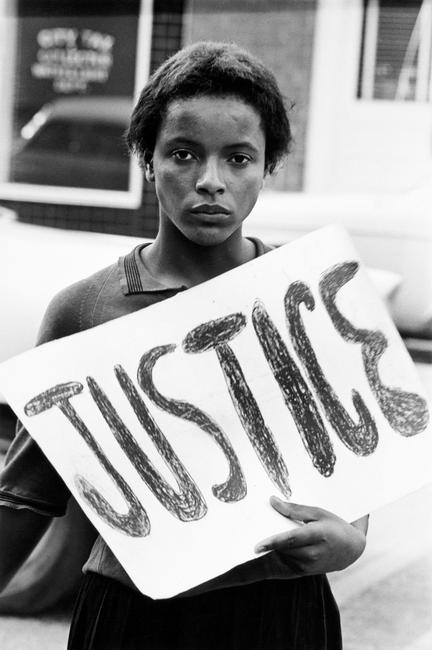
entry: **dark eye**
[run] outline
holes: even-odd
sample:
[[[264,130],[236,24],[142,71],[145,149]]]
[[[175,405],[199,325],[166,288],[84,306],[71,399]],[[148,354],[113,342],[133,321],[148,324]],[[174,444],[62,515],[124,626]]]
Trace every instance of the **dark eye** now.
[[[238,154],[233,154],[230,159],[235,165],[240,166],[245,166],[249,161],[250,163],[250,157],[244,154],[236,153]]]
[[[182,161],[187,161],[192,160],[193,156],[192,155],[188,150],[181,149],[173,152],[173,154],[172,154],[175,159],[184,162]]]

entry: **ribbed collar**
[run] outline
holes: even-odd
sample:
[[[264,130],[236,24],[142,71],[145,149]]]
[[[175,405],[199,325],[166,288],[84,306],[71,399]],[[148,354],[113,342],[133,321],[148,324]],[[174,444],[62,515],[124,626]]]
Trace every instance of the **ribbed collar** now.
[[[121,287],[124,295],[130,295],[151,292],[178,291],[186,289],[185,285],[169,286],[165,285],[151,275],[143,263],[141,255],[141,250],[150,243],[146,242],[138,245],[131,252],[125,256],[120,258],[118,264]],[[258,239],[250,237],[249,239],[255,244],[256,250],[256,258],[272,249],[265,245]]]

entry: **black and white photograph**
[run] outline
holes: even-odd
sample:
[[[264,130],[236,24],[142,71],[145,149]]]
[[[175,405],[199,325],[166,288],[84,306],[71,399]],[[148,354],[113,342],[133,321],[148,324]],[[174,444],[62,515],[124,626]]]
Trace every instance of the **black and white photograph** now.
[[[432,75],[432,0],[1,0],[0,19],[0,648],[7,650],[426,650],[432,649]]]

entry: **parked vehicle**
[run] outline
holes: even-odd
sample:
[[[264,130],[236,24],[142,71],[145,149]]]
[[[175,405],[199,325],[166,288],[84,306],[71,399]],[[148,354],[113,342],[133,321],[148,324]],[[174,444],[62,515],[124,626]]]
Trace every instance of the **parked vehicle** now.
[[[141,240],[131,237],[84,232],[68,231],[20,223],[11,211],[0,207],[0,297],[1,301],[0,340],[0,362],[34,346],[39,325],[49,301],[55,293],[65,286],[109,264],[118,257],[126,253]],[[74,596],[81,576],[81,568],[88,555],[96,534],[93,527],[84,515],[75,500],[71,499],[66,516],[54,520],[34,551],[0,597],[0,613],[17,614],[32,614],[45,610],[60,601]],[[0,393],[0,440],[5,448],[13,433],[13,419],[3,397]]]
[[[127,97],[105,97],[88,96],[60,98],[42,106],[22,129],[16,149],[11,161],[11,182],[42,185],[117,190],[127,191],[129,185],[129,158],[123,135],[128,125],[132,107],[132,99]]]
[[[367,267],[382,270],[399,277],[400,282],[389,297],[388,301],[390,312],[400,332],[408,336],[432,339],[432,174],[429,184],[408,192],[397,194],[355,195],[318,195],[298,193],[264,192],[245,224],[245,234],[258,233],[264,241],[281,244],[331,223],[339,224],[348,231],[359,254]],[[385,276],[374,276],[379,285],[384,289]]]

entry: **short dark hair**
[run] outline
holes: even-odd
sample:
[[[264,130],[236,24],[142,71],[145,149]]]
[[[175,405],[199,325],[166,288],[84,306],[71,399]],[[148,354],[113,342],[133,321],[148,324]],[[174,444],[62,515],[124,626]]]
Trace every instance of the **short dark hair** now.
[[[282,96],[273,73],[258,59],[245,50],[234,44],[207,41],[196,43],[182,49],[165,61],[152,75],[143,89],[132,114],[129,128],[126,134],[126,140],[130,151],[137,154],[141,161],[147,162],[151,159],[159,129],[169,103],[173,100],[205,95],[236,96],[251,105],[260,115],[266,143],[265,156],[265,171],[271,174],[280,160],[288,153],[292,137],[289,121]]]

